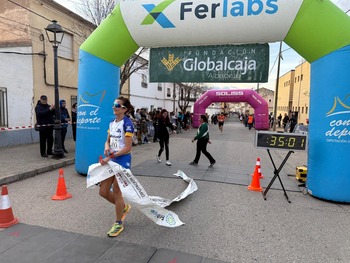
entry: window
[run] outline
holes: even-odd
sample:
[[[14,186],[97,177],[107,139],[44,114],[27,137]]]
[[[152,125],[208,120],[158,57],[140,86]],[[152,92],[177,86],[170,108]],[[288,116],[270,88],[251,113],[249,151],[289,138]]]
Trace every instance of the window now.
[[[301,74],[301,82],[303,79],[303,74]]]
[[[171,97],[171,92],[170,88],[167,88],[167,97]]]
[[[147,76],[145,74],[141,74],[142,80],[141,85],[142,86],[140,87],[147,88],[148,84],[147,86]]]
[[[57,55],[60,57],[67,59],[74,60],[73,47],[73,35],[69,34],[70,33],[65,32],[62,42],[58,47],[58,50]]]
[[[305,107],[305,114],[308,114],[308,107]]]
[[[8,110],[7,103],[7,89],[5,88],[0,87],[0,126],[3,127],[8,126],[8,113],[7,108]]]
[[[301,108],[301,112],[303,115],[304,111],[304,107]]]
[[[158,83],[158,91],[162,91],[162,84],[160,83]]]

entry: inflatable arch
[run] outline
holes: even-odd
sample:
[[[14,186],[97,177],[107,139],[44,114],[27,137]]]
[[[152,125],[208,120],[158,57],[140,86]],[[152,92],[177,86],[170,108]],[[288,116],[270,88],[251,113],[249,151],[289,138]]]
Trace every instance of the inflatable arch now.
[[[200,115],[204,114],[207,107],[213,102],[246,102],[250,104],[254,108],[255,118],[255,128],[259,130],[269,130],[268,107],[268,103],[256,92],[252,90],[245,89],[241,90],[236,89],[234,90],[211,90],[206,92],[196,101],[194,105],[193,120],[193,127],[199,127],[200,123]]]
[[[95,163],[103,152],[106,128],[113,117],[111,108],[113,101],[118,95],[119,67],[140,47],[186,46],[274,42],[283,40],[311,64],[310,110],[309,115],[308,180],[307,185],[310,194],[323,199],[341,202],[350,202],[350,171],[345,165],[350,157],[350,75],[350,17],[328,0],[203,0],[199,1],[167,0],[136,0],[132,1],[122,1],[81,46],[78,85],[78,99],[79,97],[76,154],[76,172],[87,174],[89,164]]]

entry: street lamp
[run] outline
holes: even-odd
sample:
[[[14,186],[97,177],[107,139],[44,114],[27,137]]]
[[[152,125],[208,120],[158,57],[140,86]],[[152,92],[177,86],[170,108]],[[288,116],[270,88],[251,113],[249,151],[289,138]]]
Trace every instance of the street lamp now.
[[[61,126],[59,100],[58,77],[58,62],[57,55],[58,45],[62,42],[64,35],[64,31],[60,25],[58,24],[56,20],[52,20],[52,24],[49,24],[45,29],[47,36],[49,40],[52,44],[54,53],[54,77],[55,99],[55,120],[54,124],[55,136],[54,143],[53,158],[60,158],[64,157],[64,152],[62,147],[61,132]]]

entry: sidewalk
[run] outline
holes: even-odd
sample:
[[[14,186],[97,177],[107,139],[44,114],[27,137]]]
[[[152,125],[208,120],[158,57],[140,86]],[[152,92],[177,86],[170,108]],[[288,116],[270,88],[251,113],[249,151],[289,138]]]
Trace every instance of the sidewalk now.
[[[69,165],[74,164],[75,160],[75,142],[70,139],[65,142],[65,144],[68,154],[65,154],[65,157],[60,159],[55,159],[50,156],[46,158],[41,157],[39,147],[40,149],[39,143],[22,145],[18,146],[8,147],[0,147],[0,172],[0,185],[7,184],[25,179],[50,171]]]

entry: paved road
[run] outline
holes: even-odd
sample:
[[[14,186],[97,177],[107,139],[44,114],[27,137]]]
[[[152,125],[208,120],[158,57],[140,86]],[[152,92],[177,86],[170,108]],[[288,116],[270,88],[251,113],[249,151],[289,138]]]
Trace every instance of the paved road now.
[[[217,126],[211,125],[210,131],[212,143],[208,148],[218,163],[211,171],[224,171],[232,176],[230,183],[215,182],[203,179],[196,180],[199,190],[180,202],[168,208],[177,213],[185,225],[174,229],[163,228],[152,223],[135,208],[128,214],[124,231],[116,240],[138,245],[198,255],[204,258],[228,262],[350,262],[350,234],[349,205],[326,202],[303,194],[294,178],[296,166],[306,164],[306,152],[293,153],[281,173],[282,182],[291,187],[287,193],[292,203],[288,203],[281,190],[271,189],[268,193],[266,202],[260,192],[250,192],[238,176],[247,176],[254,171],[256,158],[260,156],[263,174],[266,178],[260,181],[264,187],[272,176],[272,165],[265,150],[254,148],[253,144],[255,131],[250,131],[232,117],[225,125],[223,134],[219,133]],[[76,173],[72,164],[64,167],[67,189],[74,197],[64,201],[52,201],[51,196],[55,193],[58,173],[56,169],[25,180],[18,181],[9,185],[10,197],[15,215],[22,223],[51,229],[55,229],[78,233],[105,240],[106,233],[113,222],[114,215],[113,207],[98,196],[98,189],[85,189],[85,177]],[[173,198],[186,186],[181,180],[170,177],[174,170],[181,169],[190,177],[195,173],[188,164],[195,156],[195,145],[189,140],[195,135],[195,129],[172,136],[170,140],[171,160],[174,166],[164,171],[165,163],[157,164],[154,158],[159,146],[155,143],[134,147],[133,152],[133,169],[139,180],[149,194]],[[162,169],[164,176],[142,176],[142,167],[156,171]],[[28,146],[21,149],[29,159],[34,157],[38,149]],[[275,161],[278,165],[286,155],[286,151],[272,151]],[[202,155],[198,169],[206,169],[208,162]],[[23,162],[11,167],[25,167],[29,164],[23,156]],[[13,156],[18,149],[8,148],[7,154]],[[43,160],[51,165],[62,165],[53,160]],[[75,145],[69,144],[68,151],[73,152]],[[2,161],[5,154],[1,148],[0,155]],[[273,186],[277,188],[280,182],[276,181]],[[6,174],[6,167],[1,166],[2,171]]]

